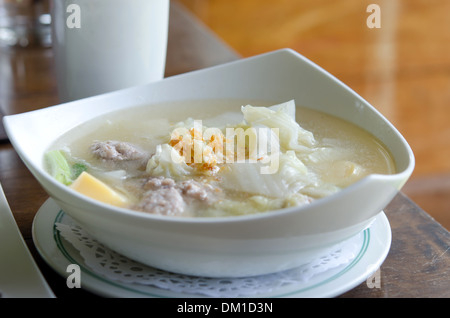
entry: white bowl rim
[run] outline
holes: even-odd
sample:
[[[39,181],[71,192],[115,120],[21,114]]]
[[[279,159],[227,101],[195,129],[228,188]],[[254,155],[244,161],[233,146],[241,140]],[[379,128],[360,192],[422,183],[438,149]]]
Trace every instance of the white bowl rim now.
[[[284,53],[288,53],[312,65],[320,71],[331,77],[350,93],[363,102],[365,107],[369,107],[373,111],[386,123],[389,128],[400,140],[408,155],[408,163],[406,168],[402,171],[391,174],[371,174],[343,189],[329,196],[315,200],[310,204],[244,215],[208,217],[194,217],[172,216],[157,215],[119,207],[104,203],[81,194],[73,190],[57,181],[48,174],[42,166],[23,158],[23,161],[31,166],[40,173],[42,177],[60,190],[92,205],[99,206],[103,213],[110,213],[129,216],[138,220],[152,220],[170,223],[202,224],[207,223],[231,223],[249,221],[270,218],[295,213],[301,213],[315,207],[326,204],[330,201],[332,201],[338,196],[342,196],[359,188],[368,183],[378,180],[407,180],[414,170],[415,160],[413,152],[410,146],[405,139],[395,127],[374,107],[344,83],[322,68],[299,53],[289,48],[285,48],[270,52],[206,68],[164,78],[160,81],[167,81],[173,78],[184,77],[194,73],[209,71],[219,68],[225,67],[232,64],[244,63],[249,60],[263,58],[270,55]],[[9,132],[9,122],[11,118],[34,112],[39,112],[43,109],[38,109],[29,112],[4,116],[3,120],[7,134],[10,138],[10,142],[15,147],[21,148],[16,142],[13,136]],[[124,91],[130,90],[136,87],[94,96],[88,98],[97,98],[103,95],[115,94]],[[47,107],[48,108],[62,106],[71,103],[76,103],[76,101]]]
[[[330,201],[334,201],[336,196],[343,196],[376,179],[381,179],[386,180],[389,178],[397,179],[399,174],[387,175],[375,174],[371,174],[343,189],[331,195],[315,200],[310,203],[303,205],[255,213],[251,214],[231,216],[197,217],[169,216],[159,215],[138,211],[127,208],[123,208],[104,203],[81,194],[61,184],[50,177],[48,181],[52,182],[56,186],[81,200],[100,207],[109,212],[102,212],[108,214],[111,213],[131,217],[136,220],[158,221],[170,223],[198,224],[225,223],[237,223],[273,218],[294,213],[305,213],[310,209],[318,207],[328,204]]]

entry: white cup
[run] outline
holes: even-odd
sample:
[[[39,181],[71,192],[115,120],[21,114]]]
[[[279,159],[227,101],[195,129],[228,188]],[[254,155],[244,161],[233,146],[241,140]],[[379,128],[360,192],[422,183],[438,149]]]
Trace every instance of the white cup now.
[[[169,0],[53,0],[52,5],[52,14],[53,48],[55,56],[58,93],[61,101],[65,102],[133,86],[140,85],[162,79],[164,75],[167,46],[169,10]]]

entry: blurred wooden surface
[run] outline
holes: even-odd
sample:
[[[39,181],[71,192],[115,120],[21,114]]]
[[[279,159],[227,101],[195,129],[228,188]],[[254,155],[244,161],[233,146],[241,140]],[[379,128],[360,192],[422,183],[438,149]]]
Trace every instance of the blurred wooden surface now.
[[[286,47],[296,50],[340,79],[373,105],[395,125],[411,145],[416,157],[416,167],[412,177],[403,190],[406,194],[450,230],[450,21],[450,0],[301,0],[180,0],[180,2],[231,46],[234,50],[244,57]],[[381,28],[369,28],[366,22],[371,12],[366,12],[368,5],[374,3],[379,4]]]

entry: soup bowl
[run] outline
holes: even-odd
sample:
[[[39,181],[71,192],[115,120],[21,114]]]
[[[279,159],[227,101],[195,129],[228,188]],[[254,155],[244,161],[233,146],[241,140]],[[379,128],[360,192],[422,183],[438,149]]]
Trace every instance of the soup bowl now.
[[[339,80],[295,51],[284,49],[201,70],[174,76],[146,85],[113,92],[4,118],[5,128],[12,144],[27,167],[53,200],[70,216],[95,238],[113,250],[141,263],[165,270],[183,274],[210,277],[240,277],[266,274],[289,269],[306,263],[321,255],[337,244],[363,231],[389,203],[409,178],[414,168],[414,158],[411,148],[395,127],[372,106]],[[391,153],[396,166],[396,173],[387,175],[372,174],[336,193],[306,205],[251,215],[222,217],[201,217],[189,218],[154,215],[108,205],[84,196],[54,180],[45,170],[43,157],[45,152],[61,135],[93,118],[115,111],[141,106],[150,107],[167,102],[205,99],[247,99],[279,102],[294,99],[298,105],[327,113],[343,119],[363,128],[381,141]]]

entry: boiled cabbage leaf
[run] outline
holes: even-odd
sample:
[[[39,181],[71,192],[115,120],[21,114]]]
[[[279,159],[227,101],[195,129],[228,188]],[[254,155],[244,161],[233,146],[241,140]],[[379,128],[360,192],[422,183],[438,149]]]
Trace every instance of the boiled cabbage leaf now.
[[[183,158],[174,148],[167,144],[161,144],[156,147],[156,152],[149,160],[146,167],[146,172],[153,176],[176,177],[181,177],[191,174],[192,168],[187,165]]]
[[[316,179],[314,175],[310,173],[301,160],[297,158],[294,151],[288,151],[285,153],[280,153],[271,159],[276,160],[278,156],[278,162],[269,163],[276,166],[275,173],[264,173],[264,169],[266,165],[260,162],[255,163],[251,162],[229,164],[223,169],[220,176],[222,180],[224,188],[231,190],[239,191],[253,194],[279,198],[295,193],[306,186],[314,183]]]
[[[259,195],[254,195],[249,197],[244,200],[234,200],[230,199],[220,200],[205,211],[204,214],[208,216],[215,216],[246,215],[285,208],[307,204],[311,202],[310,198],[304,195],[296,193],[283,198],[270,198]]]
[[[256,127],[263,127],[279,129],[279,139],[282,152],[283,151],[291,150],[298,151],[309,151],[316,143],[316,142],[312,133],[302,128],[295,120],[295,105],[293,100],[284,104],[277,105],[270,107],[260,107],[248,105],[242,107],[242,112],[244,116],[244,120],[251,126]]]

